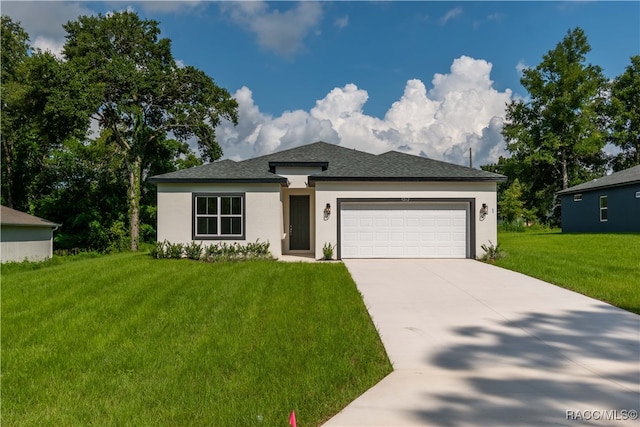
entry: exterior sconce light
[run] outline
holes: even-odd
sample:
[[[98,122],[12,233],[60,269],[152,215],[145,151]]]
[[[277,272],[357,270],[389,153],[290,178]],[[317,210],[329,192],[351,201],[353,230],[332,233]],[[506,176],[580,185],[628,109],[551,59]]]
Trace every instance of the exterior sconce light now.
[[[481,208],[480,211],[480,218],[478,218],[482,221],[485,219],[488,213],[488,207],[486,203],[483,203]]]
[[[331,212],[331,207],[330,203],[327,203],[325,208],[324,209],[323,214],[324,212],[324,219],[325,221],[329,219]]]

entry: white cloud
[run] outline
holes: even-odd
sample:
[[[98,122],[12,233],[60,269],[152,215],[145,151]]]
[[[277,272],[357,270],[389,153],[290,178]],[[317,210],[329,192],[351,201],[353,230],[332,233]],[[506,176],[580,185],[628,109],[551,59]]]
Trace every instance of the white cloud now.
[[[37,1],[13,2],[15,1],[2,1],[2,14],[10,16],[13,21],[18,21],[30,36],[33,42],[39,37],[51,44],[63,44],[65,32],[62,26],[69,21],[76,20],[79,16],[95,14],[92,10],[77,2]]]
[[[63,59],[62,51],[64,44],[64,40],[55,40],[47,38],[48,37],[38,36],[32,43],[32,47],[40,50],[49,52],[59,59]]]
[[[462,14],[463,10],[461,7],[456,7],[456,8],[449,10],[445,15],[440,18],[440,22],[442,26],[443,25],[447,24],[450,20],[455,18]]]
[[[490,76],[492,65],[485,61],[463,56],[453,61],[449,74],[434,74],[430,91],[420,79],[408,80],[403,94],[389,109],[383,119],[363,114],[363,108],[368,99],[368,92],[352,84],[333,89],[308,112],[302,110],[288,111],[277,117],[262,113],[255,103],[250,88],[242,87],[234,95],[239,104],[239,125],[235,127],[226,121],[217,128],[217,135],[227,159],[245,159],[320,140],[374,153],[396,150],[464,165],[468,164],[468,150],[472,147],[475,167],[497,161],[498,157],[505,154],[505,145],[501,133],[505,115],[505,107],[512,97],[511,90],[500,92],[494,89]]]
[[[148,13],[158,13],[162,14],[179,13],[190,13],[200,8],[203,4],[200,0],[184,0],[172,1],[160,0],[158,1],[135,1],[135,6]]]
[[[251,2],[241,1],[243,2],[223,2],[220,7],[222,11],[228,13],[232,21],[256,35],[259,45],[282,56],[289,57],[297,53],[302,49],[305,37],[316,29],[322,17],[322,8],[320,2],[300,2],[286,11],[273,10],[268,3],[263,1]]]
[[[58,58],[62,59],[62,51],[65,41],[65,32],[63,25],[70,21],[75,21],[79,16],[95,14],[94,12],[79,3],[71,2],[16,2],[2,2],[2,14],[10,16],[14,22],[19,22],[24,30],[29,34],[32,47],[50,52]]]
[[[525,60],[520,60],[517,64],[515,68],[519,74],[522,74],[523,71],[529,68],[531,68],[523,61]]]
[[[335,19],[334,23],[334,27],[335,26],[339,28],[342,29],[348,26],[349,22],[349,18],[348,15],[344,15],[346,16]]]

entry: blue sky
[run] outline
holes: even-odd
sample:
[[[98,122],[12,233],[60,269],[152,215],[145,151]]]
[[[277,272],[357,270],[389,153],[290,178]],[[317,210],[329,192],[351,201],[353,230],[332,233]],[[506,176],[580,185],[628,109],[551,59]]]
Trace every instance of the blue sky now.
[[[640,2],[197,2],[1,2],[2,13],[22,22],[34,45],[57,52],[63,43],[62,24],[80,15],[128,9],[160,22],[163,36],[172,39],[175,59],[203,70],[238,98],[240,105],[240,126],[223,124],[217,134],[227,158],[241,159],[322,139],[375,153],[394,149],[463,164],[469,148],[474,149],[477,165],[487,163],[506,153],[500,131],[504,122],[504,105],[512,99],[528,95],[519,83],[521,67],[534,66],[574,27],[584,28],[592,48],[588,61],[603,68],[606,77],[613,78],[623,72],[631,56],[640,54]]]

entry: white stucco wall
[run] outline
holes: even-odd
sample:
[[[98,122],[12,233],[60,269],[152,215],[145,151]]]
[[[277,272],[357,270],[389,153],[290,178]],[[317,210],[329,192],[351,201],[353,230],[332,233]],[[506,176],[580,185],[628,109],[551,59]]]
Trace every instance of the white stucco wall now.
[[[480,246],[489,241],[497,244],[497,199],[495,182],[398,182],[321,182],[316,182],[316,202],[315,206],[316,228],[315,248],[316,258],[322,258],[322,246],[327,242],[337,244],[338,237],[337,222],[338,211],[337,198],[405,198],[410,199],[429,198],[456,199],[460,198],[469,199],[475,199],[475,225],[476,239],[475,250],[476,256],[481,256],[484,252]],[[484,220],[480,220],[479,210],[484,202],[488,205],[488,214]],[[331,204],[331,215],[326,221],[323,217],[323,211],[327,203]]]
[[[245,240],[197,240],[205,245],[209,245],[221,242],[246,244],[258,240],[262,242],[269,241],[272,254],[276,257],[281,256],[283,234],[282,207],[279,184],[191,184],[159,183],[157,187],[158,216],[157,233],[158,242],[166,240],[172,243],[187,243],[192,242],[193,209],[192,202],[193,193],[245,193]]]
[[[300,167],[280,166],[275,168],[275,173],[280,176],[287,178],[289,182],[288,188],[308,188],[308,176],[317,174],[323,171],[321,167]]]
[[[51,258],[53,250],[53,229],[49,227],[19,226],[6,225],[2,225],[0,232],[0,261],[3,263],[7,262],[38,261],[42,261]]]

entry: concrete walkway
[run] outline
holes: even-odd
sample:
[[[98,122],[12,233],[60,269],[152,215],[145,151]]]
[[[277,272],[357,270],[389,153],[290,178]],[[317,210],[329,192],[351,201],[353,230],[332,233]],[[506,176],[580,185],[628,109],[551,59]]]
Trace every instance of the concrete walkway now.
[[[325,427],[348,426],[576,426],[581,425],[638,426],[637,414],[640,404],[640,316],[526,276],[472,260],[346,260],[346,264],[361,292],[395,370],[326,423]]]

